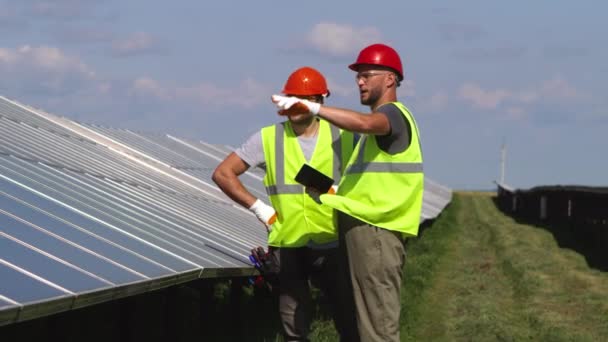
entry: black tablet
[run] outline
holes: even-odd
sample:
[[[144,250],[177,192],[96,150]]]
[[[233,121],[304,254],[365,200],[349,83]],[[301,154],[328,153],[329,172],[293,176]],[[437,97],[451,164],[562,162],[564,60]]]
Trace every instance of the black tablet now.
[[[312,167],[304,163],[303,165],[297,174],[295,180],[299,183],[307,187],[315,188],[322,193],[327,193],[330,189],[333,184],[334,184],[334,180]]]

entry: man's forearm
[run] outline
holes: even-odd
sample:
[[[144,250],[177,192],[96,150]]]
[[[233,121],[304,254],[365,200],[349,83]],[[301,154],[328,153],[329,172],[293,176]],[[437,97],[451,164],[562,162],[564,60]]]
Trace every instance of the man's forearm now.
[[[366,134],[382,135],[390,133],[390,124],[385,115],[376,113],[364,114],[354,111],[346,109],[326,106],[322,105],[319,110],[318,116],[343,129],[354,132]]]
[[[213,180],[224,193],[230,198],[242,206],[248,208],[256,201],[256,197],[254,196],[245,188],[236,175],[228,173],[216,172],[213,176]]]

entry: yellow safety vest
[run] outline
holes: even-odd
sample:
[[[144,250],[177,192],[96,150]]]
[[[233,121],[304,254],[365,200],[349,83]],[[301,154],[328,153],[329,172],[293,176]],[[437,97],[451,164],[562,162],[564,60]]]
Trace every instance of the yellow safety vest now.
[[[323,194],[320,198],[323,204],[341,211],[360,220],[372,225],[390,230],[402,232],[406,236],[417,236],[422,206],[424,176],[422,155],[417,126],[413,117],[407,108],[399,102],[391,102],[398,107],[411,126],[411,143],[405,151],[392,155],[380,149],[374,135],[365,135],[359,141],[346,167],[346,171],[339,185],[337,195]]]
[[[261,133],[266,164],[266,174],[264,178],[265,187],[273,207],[277,212],[277,218],[268,237],[268,245],[278,247],[300,247],[305,246],[312,242],[316,244],[324,244],[337,240],[337,231],[334,221],[334,212],[332,208],[318,204],[305,192],[304,187],[295,181],[295,176],[306,160],[290,122],[288,121],[263,128]],[[328,176],[334,179],[336,185],[340,181],[344,165],[351,155],[353,150],[353,134],[339,129],[324,120],[320,120],[316,145],[310,160],[308,164]]]

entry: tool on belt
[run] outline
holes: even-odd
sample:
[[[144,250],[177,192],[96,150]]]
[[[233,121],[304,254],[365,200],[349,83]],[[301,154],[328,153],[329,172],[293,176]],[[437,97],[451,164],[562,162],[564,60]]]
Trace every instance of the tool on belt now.
[[[263,247],[257,247],[252,249],[249,259],[260,274],[257,276],[249,279],[249,282],[253,285],[259,288],[263,288],[271,292],[275,288],[278,286],[278,280],[279,264],[276,259],[270,251],[266,252]]]

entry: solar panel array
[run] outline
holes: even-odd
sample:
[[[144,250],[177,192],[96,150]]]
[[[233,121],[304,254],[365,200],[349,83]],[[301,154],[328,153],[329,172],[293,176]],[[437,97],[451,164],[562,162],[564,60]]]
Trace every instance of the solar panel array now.
[[[49,116],[0,97],[0,280],[0,324],[20,320],[173,284],[232,270],[238,274],[252,274],[248,256],[250,247],[265,244],[265,232],[255,217],[245,210],[239,209],[206,179],[200,180],[185,176],[178,170],[144,162],[136,154],[109,148],[74,131],[73,127],[48,120]],[[206,175],[218,160],[214,159],[198,169]],[[200,159],[204,160],[207,147],[199,145]],[[201,166],[182,158],[181,166]],[[179,153],[167,154],[180,161]],[[171,146],[184,154],[190,151]]]
[[[74,122],[0,97],[0,280],[0,325],[16,322],[114,299],[204,277],[248,275],[254,273],[247,258],[252,246],[265,245],[266,233],[253,215],[234,204],[211,181],[212,170],[233,150],[230,146],[216,145],[159,134],[144,133]],[[426,179],[422,220],[435,218],[451,199],[451,190]],[[262,183],[263,172],[253,169],[240,177],[253,194],[268,202]]]

